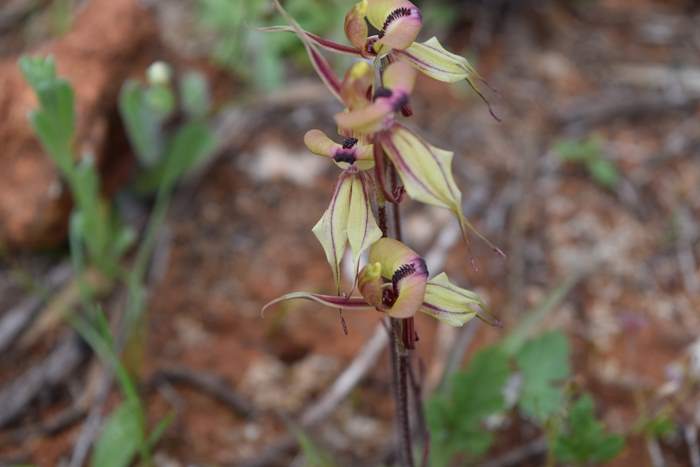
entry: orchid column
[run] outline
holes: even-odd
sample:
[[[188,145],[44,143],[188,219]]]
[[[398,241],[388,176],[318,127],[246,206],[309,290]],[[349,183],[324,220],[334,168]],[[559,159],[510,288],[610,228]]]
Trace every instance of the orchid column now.
[[[411,117],[410,98],[418,72],[443,82],[467,81],[483,100],[475,82],[480,79],[467,60],[444,49],[435,37],[423,42],[416,42],[422,23],[421,11],[407,0],[364,0],[354,5],[345,17],[345,29],[350,45],[337,43],[303,30],[276,0],[275,4],[290,24],[267,29],[293,32],[301,39],[319,76],[345,109],[335,116],[339,136],[333,139],[319,130],[307,131],[304,140],[311,153],[330,159],[341,171],[328,208],[313,229],[327,257],[336,287],[334,295],[293,292],[268,303],[265,308],[285,300],[306,299],[331,308],[343,310],[376,310],[386,315],[391,322],[393,375],[400,445],[399,453],[403,465],[413,466],[412,433],[408,414],[407,387],[412,354],[417,338],[413,319],[417,312],[424,313],[453,326],[461,326],[474,317],[483,318],[487,313],[484,303],[475,293],[452,284],[444,272],[431,278],[423,257],[397,239],[388,238],[389,232],[400,238],[401,227],[399,205],[405,198],[450,210],[456,217],[468,246],[469,230],[501,253],[466,220],[461,209],[461,193],[452,175],[452,152],[432,145],[401,122],[402,117]],[[322,50],[354,56],[358,59],[340,80],[322,54]],[[342,293],[341,264],[349,245],[355,278],[349,292]],[[360,267],[364,252],[368,253],[366,264]],[[419,422],[421,410],[419,399],[416,410]],[[394,215],[387,219],[387,203]],[[428,442],[425,438],[424,447],[427,453]]]

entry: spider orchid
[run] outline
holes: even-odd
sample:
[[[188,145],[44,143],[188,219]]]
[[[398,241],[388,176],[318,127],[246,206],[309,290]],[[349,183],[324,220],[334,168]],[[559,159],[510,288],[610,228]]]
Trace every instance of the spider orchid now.
[[[501,251],[473,227],[462,213],[461,206],[462,195],[454,180],[451,166],[454,153],[433,146],[404,126],[397,122],[397,113],[408,104],[409,97],[414,87],[416,72],[406,62],[400,61],[389,64],[382,76],[382,86],[374,91],[374,101],[365,100],[364,106],[356,104],[354,109],[350,109],[336,115],[335,119],[342,134],[352,134],[374,139],[375,173],[378,184],[387,199],[396,201],[396,193],[389,193],[385,189],[382,151],[389,159],[395,168],[409,197],[420,202],[449,209],[458,219],[465,241],[467,241],[467,230],[471,231],[502,256]]]
[[[498,120],[485,97],[476,85],[476,81],[485,82],[466,59],[445,49],[435,36],[424,42],[415,41],[422,26],[422,15],[419,8],[407,0],[363,0],[353,6],[345,17],[345,33],[351,45],[342,44],[303,30],[299,25],[282,7],[277,0],[275,5],[291,26],[276,26],[262,29],[268,31],[284,31],[296,33],[302,41],[318,74],[336,97],[341,100],[339,93],[339,81],[318,49],[323,49],[337,53],[366,58],[386,57],[391,61],[404,60],[417,70],[434,79],[444,82],[453,83],[466,80],[470,86],[488,106],[492,116]],[[379,32],[370,35],[368,23]]]
[[[348,310],[376,310],[394,318],[405,319],[414,317],[418,312],[426,314],[456,328],[463,325],[475,316],[481,319],[488,313],[483,301],[476,293],[459,287],[451,283],[447,275],[442,273],[430,279],[424,259],[406,245],[396,240],[388,238],[381,238],[370,247],[367,265],[360,272],[358,278],[358,289],[361,295],[348,297],[301,292],[289,293],[270,302],[263,307],[263,312],[272,306],[288,300],[301,299],[309,300],[330,308]]]
[[[356,272],[361,254],[373,243],[381,237],[382,233],[375,219],[370,202],[370,194],[374,189],[371,178],[365,171],[374,167],[372,145],[361,144],[356,138],[346,138],[341,145],[333,141],[321,130],[310,130],[304,137],[305,144],[310,151],[317,155],[330,158],[342,171],[334,190],[329,206],[321,218],[312,230],[322,246],[331,267],[338,294],[340,290],[340,265],[347,245],[349,244]]]

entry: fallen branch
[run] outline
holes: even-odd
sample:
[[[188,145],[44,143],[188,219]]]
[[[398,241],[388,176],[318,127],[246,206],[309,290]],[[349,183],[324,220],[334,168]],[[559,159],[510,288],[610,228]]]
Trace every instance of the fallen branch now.
[[[55,290],[67,283],[70,279],[72,273],[72,269],[68,261],[61,263],[50,270],[43,281],[43,290],[28,297],[16,306],[3,314],[0,320],[0,353],[6,352],[44,309],[44,304],[47,296],[53,294]]]
[[[174,367],[160,370],[154,375],[152,384],[157,385],[161,384],[166,381],[175,384],[183,384],[208,395],[227,406],[233,412],[239,416],[249,419],[255,416],[256,412],[255,407],[249,402],[233,391],[229,384],[219,376],[208,373],[196,371],[182,367]]]
[[[540,438],[506,453],[489,461],[484,462],[480,467],[508,467],[521,465],[528,459],[542,455],[547,451],[547,442],[545,438]]]
[[[86,353],[85,349],[76,337],[75,333],[71,332],[68,336],[61,341],[42,362],[32,367],[16,378],[9,384],[0,390],[0,428],[17,419],[26,408],[40,393],[61,383],[78,368]]]

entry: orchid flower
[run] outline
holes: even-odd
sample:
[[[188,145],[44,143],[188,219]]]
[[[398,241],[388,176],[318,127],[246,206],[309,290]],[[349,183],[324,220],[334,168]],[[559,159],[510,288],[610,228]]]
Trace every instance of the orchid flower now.
[[[452,284],[444,272],[428,280],[428,271],[424,259],[406,245],[396,240],[388,238],[381,238],[370,246],[368,263],[360,272],[358,278],[358,289],[361,295],[348,297],[301,292],[289,293],[270,302],[263,307],[263,312],[274,305],[288,300],[299,299],[309,300],[330,308],[348,310],[376,310],[394,318],[403,319],[411,318],[418,312],[426,314],[452,326],[458,327],[463,325],[475,316],[483,319],[487,311],[484,303],[476,293]]]
[[[365,171],[374,166],[372,145],[360,144],[356,138],[346,138],[341,145],[333,141],[321,130],[310,130],[304,137],[305,144],[312,153],[332,159],[337,166],[343,170],[336,185],[328,208],[312,230],[322,246],[331,267],[338,294],[340,290],[340,266],[347,244],[351,248],[354,265],[357,271],[361,254],[373,243],[381,237],[382,233],[374,217],[369,197],[373,189],[372,180]]]
[[[422,26],[422,15],[419,8],[407,0],[363,0],[354,5],[345,17],[345,33],[351,45],[342,44],[303,30],[275,0],[276,6],[291,26],[275,26],[262,29],[269,31],[284,31],[296,33],[304,44],[316,70],[324,82],[338,99],[338,81],[329,65],[319,52],[319,48],[337,53],[366,58],[387,56],[390,61],[404,60],[417,70],[434,79],[444,82],[453,83],[466,80],[470,86],[489,107],[492,115],[497,119],[488,102],[477,86],[476,81],[485,82],[467,59],[446,50],[435,36],[424,42],[415,41]],[[377,34],[369,35],[368,23],[378,30]]]
[[[382,87],[374,91],[374,102],[338,114],[334,117],[342,134],[373,135],[375,152],[380,147],[395,167],[409,197],[420,202],[448,209],[457,217],[464,237],[467,242],[467,230],[471,231],[497,252],[503,254],[500,250],[481,234],[464,216],[461,209],[462,194],[455,182],[451,166],[454,153],[433,146],[407,128],[396,121],[398,111],[407,104],[415,81],[415,71],[403,61],[391,63],[382,74]],[[378,185],[382,185],[381,155],[376,155]]]

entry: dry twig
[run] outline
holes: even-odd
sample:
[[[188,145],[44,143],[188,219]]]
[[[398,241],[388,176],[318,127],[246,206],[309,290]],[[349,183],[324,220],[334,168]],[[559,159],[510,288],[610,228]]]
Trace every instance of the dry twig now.
[[[254,417],[256,412],[254,406],[248,401],[238,394],[234,392],[230,386],[223,378],[209,373],[197,371],[182,367],[174,367],[160,370],[153,376],[153,384],[158,385],[166,381],[175,384],[182,384],[204,393],[223,403],[237,415],[248,419]]]

